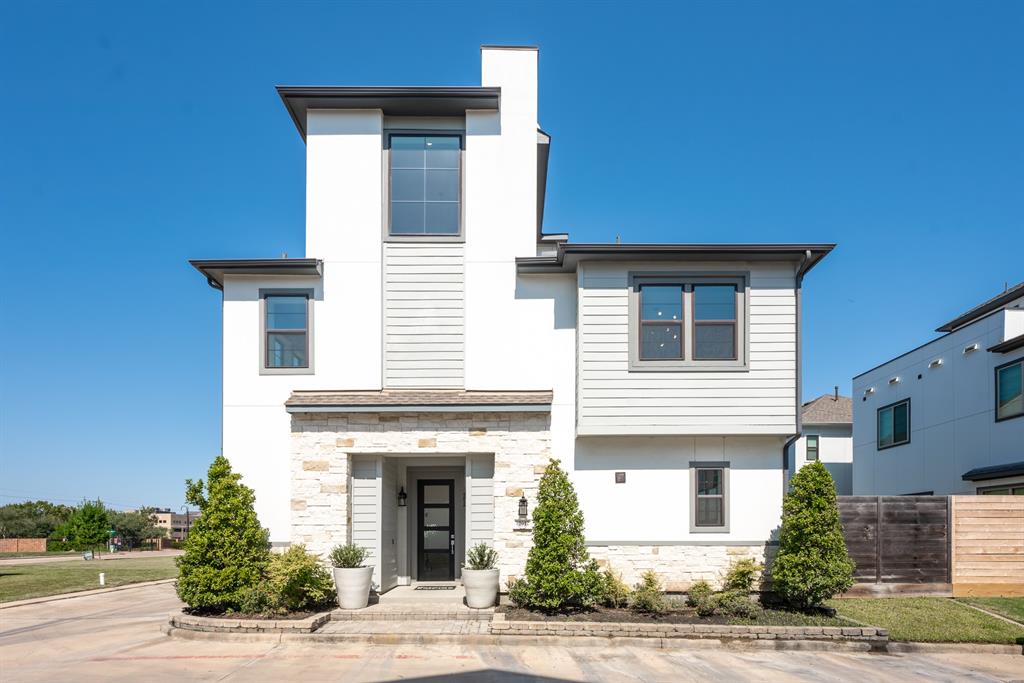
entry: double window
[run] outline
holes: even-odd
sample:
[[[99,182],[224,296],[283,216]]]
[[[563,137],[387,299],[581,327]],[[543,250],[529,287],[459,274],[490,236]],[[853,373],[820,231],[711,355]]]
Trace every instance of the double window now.
[[[422,134],[403,134],[389,134],[390,167],[389,190],[389,235],[393,237],[423,237],[427,236],[458,237],[461,232],[461,179],[462,135]]]
[[[809,462],[816,461],[819,459],[819,435],[808,435],[806,438],[806,449],[805,460]]]
[[[1017,417],[1024,415],[1024,387],[1022,387],[1022,375],[1024,375],[1024,359],[1019,359],[1010,363],[995,368],[995,391],[996,395],[995,416],[996,421]]]
[[[745,364],[744,319],[745,277],[683,277],[634,274],[631,279],[630,307],[631,349],[631,370],[688,368],[719,369],[743,368]]]
[[[1024,496],[1024,483],[1005,486],[997,486],[977,489],[977,493],[980,495],[1020,495]]]
[[[877,446],[879,450],[910,443],[910,400],[906,399],[878,409],[877,414]]]
[[[261,310],[261,353],[260,370],[265,374],[306,374],[312,372],[311,326],[312,308],[312,290],[260,290]]]
[[[729,464],[725,462],[691,462],[690,467],[693,496],[691,510],[691,532],[728,532],[728,482]]]

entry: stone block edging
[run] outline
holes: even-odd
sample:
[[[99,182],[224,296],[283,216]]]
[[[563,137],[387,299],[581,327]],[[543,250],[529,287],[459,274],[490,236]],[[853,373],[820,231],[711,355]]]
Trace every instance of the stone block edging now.
[[[313,633],[332,618],[330,612],[324,612],[302,619],[275,620],[271,619],[249,619],[215,618],[190,615],[180,611],[170,612],[168,623],[171,628],[198,632],[247,634],[251,633],[304,634]]]

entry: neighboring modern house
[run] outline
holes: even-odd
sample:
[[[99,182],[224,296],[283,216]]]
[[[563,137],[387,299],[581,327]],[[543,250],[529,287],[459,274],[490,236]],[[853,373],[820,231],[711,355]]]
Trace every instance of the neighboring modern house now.
[[[655,568],[671,588],[718,576],[735,556],[762,557],[779,521],[785,483],[785,447],[800,430],[800,295],[803,278],[833,247],[820,244],[572,244],[566,235],[542,232],[550,137],[537,126],[537,49],[486,46],[481,49],[482,83],[479,87],[280,87],[278,91],[306,149],[306,258],[192,261],[223,298],[223,452],[256,493],[257,514],[277,547],[300,542],[319,555],[349,540],[368,548],[380,591],[415,581],[457,579],[467,548],[482,541],[497,548],[503,578],[524,571],[539,479],[551,457],[569,471],[582,505],[590,551],[634,580],[643,569]]]
[[[854,495],[955,494],[1024,494],[1024,395],[1021,388],[1024,365],[1024,283],[1020,283],[938,328],[944,335],[854,378]]]
[[[850,397],[840,396],[837,386],[833,394],[826,394],[803,404],[801,411],[802,417],[802,435],[790,448],[788,471],[791,476],[809,462],[821,461],[834,479],[837,495],[851,495],[853,488],[853,430],[852,403]]]
[[[173,512],[168,508],[154,509],[151,516],[154,520],[155,527],[166,529],[166,538],[173,540],[183,540],[188,534],[192,525],[194,524],[201,514],[199,511],[190,511],[186,514]]]

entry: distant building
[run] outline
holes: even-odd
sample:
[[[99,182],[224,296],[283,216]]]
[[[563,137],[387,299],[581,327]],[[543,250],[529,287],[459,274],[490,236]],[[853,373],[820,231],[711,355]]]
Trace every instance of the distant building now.
[[[850,398],[838,395],[838,386],[833,394],[826,394],[803,404],[801,409],[802,421],[801,437],[789,449],[787,470],[791,476],[809,462],[821,461],[832,475],[838,495],[851,495],[853,488],[853,429],[852,402]]]
[[[1024,393],[1021,388],[1024,371],[1024,283],[1020,283],[936,329],[945,334],[854,378],[854,493],[859,495],[970,494],[1024,495]]]
[[[162,509],[155,509],[152,514],[156,527],[165,529],[167,538],[174,540],[183,540],[187,535],[191,527],[201,515],[200,511],[191,511],[187,514],[173,512],[167,508]]]

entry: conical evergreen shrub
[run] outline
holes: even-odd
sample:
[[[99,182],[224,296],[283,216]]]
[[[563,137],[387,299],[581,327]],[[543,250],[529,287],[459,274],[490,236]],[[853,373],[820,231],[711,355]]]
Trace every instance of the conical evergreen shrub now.
[[[584,543],[584,520],[573,486],[566,473],[560,468],[558,460],[552,459],[539,482],[538,501],[533,513],[533,546],[529,552],[525,572],[525,585],[517,586],[517,595],[524,596],[529,606],[547,610],[555,610],[570,607],[591,607],[603,597],[603,584],[596,562],[590,559]]]
[[[772,590],[788,605],[797,609],[806,610],[852,587],[854,565],[848,555],[841,527],[834,484],[831,475],[819,460],[801,468],[791,481],[791,491],[785,496],[778,554],[770,569]]]
[[[186,480],[186,499],[189,504],[198,506],[202,514],[192,526],[184,545],[185,554],[176,559],[180,570],[177,584],[178,597],[192,608],[214,611],[237,610],[246,590],[258,584],[262,579],[269,561],[268,532],[261,527],[253,507],[254,491],[240,482],[241,474],[233,473],[226,457],[218,456],[209,467],[207,482]]]

